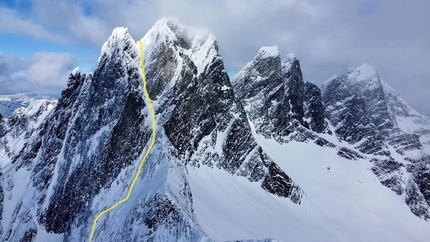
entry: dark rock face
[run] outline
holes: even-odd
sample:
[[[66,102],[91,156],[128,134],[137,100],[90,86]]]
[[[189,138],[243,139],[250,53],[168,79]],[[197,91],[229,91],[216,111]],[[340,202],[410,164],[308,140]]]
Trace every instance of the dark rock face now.
[[[428,220],[430,219],[430,208],[429,210],[430,202],[430,156],[425,156],[420,159],[415,160],[411,160],[411,164],[407,164],[406,170],[412,174],[412,178],[408,182],[406,189],[406,196],[405,201],[409,206],[414,214],[423,219]]]
[[[148,206],[148,210],[147,210],[145,215],[143,215],[145,225],[150,229],[150,233],[154,233],[152,232],[158,229],[157,228],[163,224],[164,220],[165,220],[170,216],[175,217],[179,217],[176,210],[174,206],[169,199],[165,199],[161,198],[159,195],[155,197],[154,198],[151,202],[156,204],[155,206],[151,206],[147,205]]]
[[[32,229],[27,230],[24,235],[20,240],[20,242],[28,242],[33,241],[33,240],[37,234],[37,229],[35,228],[30,228]]]
[[[5,125],[4,122],[0,122],[0,138],[4,137],[5,133],[6,135],[7,130]]]
[[[306,101],[305,106],[305,119],[308,120],[309,129],[315,132],[320,133],[330,133],[330,130],[328,128],[328,124],[326,120],[325,113],[325,107],[322,100],[321,92],[320,88],[313,83],[309,81],[305,83],[304,92],[304,96]]]
[[[279,166],[272,162],[269,167],[269,173],[263,181],[262,186],[264,188],[270,192],[277,195],[281,197],[289,197],[294,202],[299,204],[302,198],[302,194],[298,191],[300,191],[298,187],[294,185],[291,179],[281,170]]]
[[[404,192],[405,181],[403,172],[401,168],[405,166],[404,165],[396,161],[391,157],[384,160],[372,159],[371,162],[374,162],[374,167],[372,167],[372,170],[379,179],[382,184],[386,186],[392,190],[398,195],[402,195]]]
[[[208,135],[216,128],[217,124],[226,129],[227,122],[231,119],[230,109],[233,108],[233,95],[228,77],[225,72],[222,61],[218,59],[211,64],[211,72],[198,75],[193,74],[193,68],[184,68],[181,83],[177,83],[173,88],[174,92],[172,96],[174,108],[171,114],[170,119],[164,126],[167,135],[172,143],[182,155],[187,151],[190,156],[196,150],[198,145],[203,137]],[[221,90],[224,85],[229,89],[225,91]],[[192,62],[186,65],[193,66]]]
[[[288,110],[290,106],[287,107],[283,104],[288,101],[284,99],[285,89],[281,68],[281,59],[277,50],[272,47],[265,49],[262,48],[253,61],[248,64],[232,81],[237,98],[240,100],[247,111],[248,116],[255,125],[256,131],[269,139],[273,134],[288,135],[287,129],[289,124]]]
[[[270,47],[262,47],[254,60],[247,64],[232,81],[235,93],[245,109],[250,120],[255,127],[257,133],[269,138],[273,137],[277,142],[283,143],[293,140],[301,142],[318,139],[314,132],[319,133],[328,132],[328,124],[325,119],[324,111],[325,109],[322,102],[320,89],[315,85],[309,82],[305,83],[302,76],[299,60],[291,55],[282,61],[277,46]]]
[[[341,139],[351,144],[355,144],[364,139],[366,139],[363,143],[358,145],[357,147],[361,152],[369,154],[389,154],[383,141],[381,136],[368,111],[365,100],[360,96],[353,95],[354,92],[345,83],[346,76],[341,77],[337,77],[325,83],[323,88],[324,92],[322,99],[326,107],[326,114],[333,126],[338,127],[335,131],[335,134]]]
[[[83,75],[76,73],[70,76],[68,87],[64,90],[56,108],[43,124],[38,136],[31,144],[24,149],[18,160],[22,167],[34,165],[32,175],[33,185],[39,189],[37,201],[40,206],[45,202],[46,191],[51,183],[55,184],[53,194],[46,210],[38,210],[39,222],[45,225],[48,232],[63,233],[67,230],[72,222],[80,216],[81,220],[89,210],[89,202],[104,187],[109,186],[123,168],[131,164],[142,151],[144,145],[149,138],[149,131],[140,125],[146,117],[141,111],[145,106],[141,89],[138,65],[125,65],[127,60],[137,62],[138,55],[134,43],[127,32],[110,37],[105,47],[110,50],[103,53],[100,60],[99,65],[93,76]],[[55,166],[58,166],[58,176],[56,180],[52,180]],[[98,143],[90,146],[92,137],[98,137]],[[43,157],[32,164],[35,157]]]
[[[285,98],[283,103],[286,108],[286,113],[292,112],[292,118],[298,121],[302,124],[304,123],[303,119],[304,115],[304,111],[303,104],[305,100],[304,91],[304,84],[301,70],[299,61],[297,58],[288,56],[282,63],[283,77],[283,81],[285,85]]]
[[[419,136],[415,134],[408,134],[403,132],[399,129],[393,129],[387,136],[386,140],[388,144],[395,148],[395,149],[398,154],[405,155],[405,152],[413,150],[421,150],[422,146],[419,140]]]
[[[4,194],[3,188],[1,182],[0,185],[0,221],[2,218],[3,210]],[[0,234],[3,234],[4,230],[3,232],[3,227],[4,226],[0,225]]]
[[[357,152],[353,150],[343,147],[340,148],[338,148],[337,155],[340,155],[338,156],[343,157],[350,160],[354,160],[366,158]]]

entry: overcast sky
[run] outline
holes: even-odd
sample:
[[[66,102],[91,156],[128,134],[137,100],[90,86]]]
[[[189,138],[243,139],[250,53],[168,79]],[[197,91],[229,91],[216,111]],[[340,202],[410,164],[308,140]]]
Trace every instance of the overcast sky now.
[[[21,92],[60,93],[65,86],[68,74],[78,65],[85,72],[93,71],[102,45],[116,26],[127,26],[134,39],[140,39],[158,19],[164,16],[177,18],[182,24],[209,29],[216,36],[225,65],[230,74],[234,74],[255,56],[261,46],[270,45],[278,45],[284,58],[290,52],[294,52],[301,62],[304,78],[319,84],[335,74],[341,74],[350,66],[357,66],[365,62],[375,67],[383,80],[393,87],[412,107],[430,116],[430,0],[359,0],[355,1],[335,0],[190,0],[129,0],[125,1],[111,0],[31,0],[3,0],[0,4],[0,94]]]

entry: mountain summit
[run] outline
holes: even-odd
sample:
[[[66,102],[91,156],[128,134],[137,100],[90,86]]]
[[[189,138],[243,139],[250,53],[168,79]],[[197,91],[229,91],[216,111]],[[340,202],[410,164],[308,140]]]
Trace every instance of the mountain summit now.
[[[321,89],[310,81],[303,80],[299,59],[291,53],[282,59],[277,46],[262,47],[254,58],[230,81],[223,64],[216,39],[209,31],[185,26],[173,19],[162,18],[142,38],[148,92],[153,103],[157,122],[157,137],[129,200],[101,217],[96,226],[93,241],[350,241],[426,241],[430,235],[428,222],[430,207],[430,120],[408,106],[379,76],[374,68],[366,64],[326,81]],[[0,237],[2,241],[87,241],[96,215],[125,197],[138,165],[149,145],[151,132],[150,112],[143,91],[138,46],[125,27],[114,30],[102,48],[95,74],[85,74],[76,69],[69,77],[67,85],[58,101],[41,101],[20,109],[0,124]]]

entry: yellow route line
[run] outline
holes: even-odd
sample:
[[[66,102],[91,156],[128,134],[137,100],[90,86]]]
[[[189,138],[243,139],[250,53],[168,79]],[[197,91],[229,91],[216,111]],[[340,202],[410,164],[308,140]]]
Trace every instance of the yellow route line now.
[[[126,197],[105,210],[99,213],[94,220],[89,240],[91,242],[94,234],[96,225],[98,220],[101,216],[114,209],[121,204],[128,200],[142,169],[142,167],[150,152],[154,144],[156,136],[156,125],[155,114],[153,106],[146,87],[146,78],[143,59],[142,41],[140,39],[139,43],[140,57],[141,71],[143,82],[143,89],[151,112],[152,128],[151,142],[147,151],[141,161],[139,165],[138,170],[132,182],[131,183]]]

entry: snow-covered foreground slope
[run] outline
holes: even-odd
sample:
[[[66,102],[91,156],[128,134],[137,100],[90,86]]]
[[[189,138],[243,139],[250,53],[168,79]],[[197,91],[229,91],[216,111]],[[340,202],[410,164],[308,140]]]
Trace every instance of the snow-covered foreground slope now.
[[[208,236],[218,241],[245,239],[263,239],[268,238],[285,241],[427,241],[430,236],[429,223],[415,216],[401,198],[381,184],[370,169],[372,165],[367,159],[349,160],[337,155],[336,150],[307,143],[292,142],[285,144],[280,144],[274,140],[265,138],[253,132],[258,144],[302,187],[306,194],[300,205],[285,202],[285,200],[259,190],[259,183],[250,183],[244,178],[236,177],[216,168],[201,167],[197,169],[192,167],[188,168],[190,185],[193,196],[195,212],[199,222]]]

